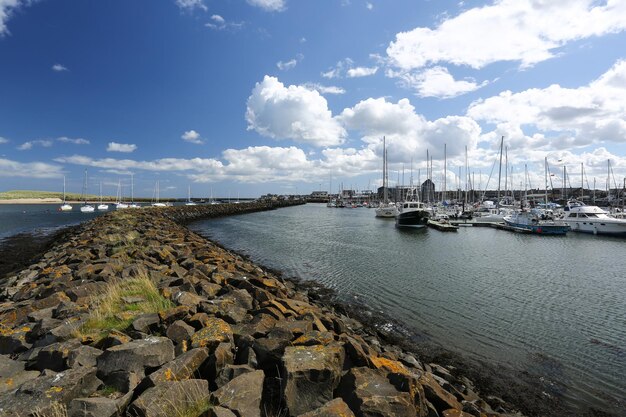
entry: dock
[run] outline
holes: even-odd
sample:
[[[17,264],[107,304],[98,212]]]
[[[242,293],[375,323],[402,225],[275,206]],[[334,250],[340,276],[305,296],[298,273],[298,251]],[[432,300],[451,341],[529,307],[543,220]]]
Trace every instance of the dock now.
[[[427,224],[428,226],[443,232],[457,231],[459,227],[458,225],[452,224],[448,222],[441,222],[434,220],[430,219],[432,220],[428,220]]]

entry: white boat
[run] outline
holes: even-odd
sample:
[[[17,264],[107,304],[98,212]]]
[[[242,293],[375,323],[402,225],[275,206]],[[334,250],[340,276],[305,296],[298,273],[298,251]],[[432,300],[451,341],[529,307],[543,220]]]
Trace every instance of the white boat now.
[[[87,204],[86,198],[87,192],[87,170],[85,170],[84,175],[84,180],[82,196],[83,196],[83,204],[80,208],[80,211],[84,213],[91,213],[95,211],[95,209],[93,205]]]
[[[626,236],[626,219],[617,218],[609,214],[604,210],[597,206],[591,205],[587,205],[578,201],[569,201],[565,208],[565,216],[563,221],[569,225],[574,232],[606,235],[619,236]]]
[[[102,202],[103,197],[102,196],[102,184],[100,181],[100,203],[97,207],[98,210],[101,211],[105,211],[109,209],[109,205]]]
[[[134,176],[131,172],[131,201],[129,205],[128,203],[128,208],[134,209],[141,208],[139,207],[141,206],[134,202]]]
[[[118,185],[115,205],[116,209],[124,209],[128,208],[128,204],[127,204],[122,201],[122,191],[121,180],[118,180]]]
[[[66,202],[66,188],[65,175],[63,178],[63,202],[59,209],[61,211],[70,211],[74,208],[71,205]]]
[[[542,214],[541,210],[533,209],[529,210],[522,208],[521,210],[515,211],[512,215],[504,217],[504,221],[507,226],[534,234],[549,235],[565,235],[571,228],[564,222],[562,220],[554,219],[549,216]]]
[[[187,201],[185,205],[188,206],[193,206],[197,205],[196,203],[191,200],[191,197],[190,186],[188,186],[188,197]]]
[[[164,207],[168,206],[164,203],[161,203],[159,200],[160,196],[159,195],[159,181],[156,181],[155,186],[154,198],[154,202],[150,205],[152,206],[155,207]]]
[[[388,197],[388,189],[387,185],[388,181],[388,168],[387,161],[386,140],[383,136],[383,200],[380,204],[375,210],[375,217],[388,218],[395,218],[399,213],[397,206],[393,203],[389,202]]]

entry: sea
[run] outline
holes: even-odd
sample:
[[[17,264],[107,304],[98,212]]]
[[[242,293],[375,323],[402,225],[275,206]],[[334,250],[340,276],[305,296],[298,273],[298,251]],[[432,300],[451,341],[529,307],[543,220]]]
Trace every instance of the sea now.
[[[284,276],[315,281],[334,290],[341,301],[366,306],[381,317],[390,318],[389,325],[408,329],[422,339],[507,372],[528,375],[544,388],[546,398],[556,396],[576,415],[586,415],[591,408],[622,416],[626,408],[626,239],[568,233],[566,237],[526,235],[484,227],[466,227],[447,234],[433,229],[405,230],[395,228],[393,220],[376,218],[373,210],[365,208],[343,209],[328,208],[322,204],[307,204],[278,210],[198,221],[191,224],[191,229],[267,267],[281,271]],[[100,215],[75,212],[60,213],[55,205],[0,205],[0,239],[21,232],[44,234]]]

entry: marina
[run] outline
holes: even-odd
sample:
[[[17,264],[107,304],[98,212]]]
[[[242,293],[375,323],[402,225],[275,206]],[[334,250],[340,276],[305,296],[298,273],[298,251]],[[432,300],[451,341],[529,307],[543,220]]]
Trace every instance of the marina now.
[[[491,227],[460,227],[456,233],[441,233],[435,230],[394,228],[393,220],[376,218],[368,209],[332,210],[321,204],[308,204],[283,210],[192,223],[192,229],[263,264],[282,271],[287,275],[316,281],[336,291],[341,300],[371,307],[372,313],[390,317],[410,335],[417,335],[436,344],[517,375],[529,373],[548,395],[558,397],[572,408],[572,415],[581,415],[590,408],[620,413],[626,393],[625,317],[626,259],[620,255],[626,242],[616,238],[570,233],[565,237],[538,237],[521,233],[506,233]]]

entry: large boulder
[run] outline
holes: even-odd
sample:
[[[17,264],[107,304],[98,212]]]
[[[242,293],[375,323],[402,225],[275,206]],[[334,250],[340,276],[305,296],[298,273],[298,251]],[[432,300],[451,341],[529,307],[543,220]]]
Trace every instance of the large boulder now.
[[[338,391],[341,396],[358,417],[415,417],[417,413],[416,409],[413,404],[411,396],[408,392],[399,392],[387,379],[381,371],[364,367],[352,368],[343,376]]]
[[[147,377],[145,382],[142,382],[142,385],[153,386],[163,382],[172,381],[179,381],[193,378],[197,373],[202,364],[206,361],[209,355],[206,348],[197,348],[184,353],[172,361],[167,363]]]
[[[340,382],[345,353],[341,345],[316,345],[314,346],[297,346],[287,347],[282,359],[285,382],[284,389],[284,399],[291,415],[298,415],[318,408],[332,399],[334,390]]]
[[[233,333],[229,324],[218,318],[210,317],[205,324],[205,327],[194,333],[191,338],[191,344],[193,348],[206,347],[213,351],[220,343],[227,342],[233,342]]]
[[[354,413],[350,409],[344,401],[340,398],[337,398],[325,404],[321,407],[309,412],[300,415],[297,417],[355,417]]]
[[[263,392],[264,372],[260,370],[255,371],[243,374],[233,379],[212,394],[213,401],[221,406],[229,409],[239,416],[254,417],[261,417],[261,400]]]
[[[174,359],[174,346],[170,339],[163,337],[150,336],[150,337],[111,347],[98,357],[97,361],[98,375],[105,377],[114,372],[119,371],[133,372],[139,375],[143,374],[145,368],[153,368],[158,367]]]

